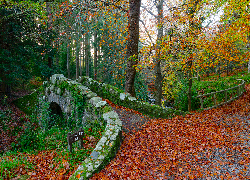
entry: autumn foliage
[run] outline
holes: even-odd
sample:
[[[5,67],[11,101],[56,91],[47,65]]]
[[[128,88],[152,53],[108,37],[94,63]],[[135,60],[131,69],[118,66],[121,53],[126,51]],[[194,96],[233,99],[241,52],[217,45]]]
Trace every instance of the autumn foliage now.
[[[195,112],[185,117],[177,116],[171,119],[153,119],[144,125],[142,130],[133,135],[126,135],[123,143],[114,160],[104,169],[99,173],[94,175],[91,179],[124,179],[128,178],[133,179],[144,179],[161,178],[168,179],[172,177],[176,179],[192,179],[204,177],[249,179],[249,169],[247,165],[250,163],[249,158],[249,145],[246,144],[248,140],[246,133],[250,127],[248,123],[250,115],[249,107],[250,99],[250,85],[246,86],[247,92],[241,98],[229,104],[222,107],[201,112]],[[237,164],[240,172],[236,173],[236,169],[232,170],[229,168]]]

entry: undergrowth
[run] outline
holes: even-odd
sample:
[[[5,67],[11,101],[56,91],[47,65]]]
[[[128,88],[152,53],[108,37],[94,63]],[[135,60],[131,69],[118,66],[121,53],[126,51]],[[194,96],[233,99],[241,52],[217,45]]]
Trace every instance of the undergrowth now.
[[[39,127],[38,118],[36,114],[36,108],[28,108],[33,106],[36,107],[37,100],[34,92],[32,95],[28,95],[18,99],[15,103],[19,108],[21,110],[25,111],[29,116],[27,121],[23,122],[23,126],[12,130],[10,135],[17,135],[16,141],[11,144],[11,150],[4,153],[0,156],[1,161],[0,166],[0,179],[9,179],[15,177],[17,172],[21,168],[26,170],[26,172],[31,171],[35,166],[34,161],[25,159],[27,154],[36,155],[42,151],[48,151],[53,150],[57,155],[53,161],[60,163],[62,159],[68,159],[69,165],[70,168],[66,171],[72,171],[75,165],[82,161],[93,151],[95,144],[88,146],[89,141],[89,137],[94,137],[97,143],[102,136],[106,126],[106,121],[102,126],[97,122],[93,122],[93,124],[86,125],[83,129],[84,131],[84,135],[83,140],[84,148],[80,149],[78,147],[78,142],[73,143],[72,149],[72,153],[69,153],[68,148],[67,137],[67,133],[74,131],[66,126],[62,126],[62,124],[55,123],[51,128],[44,131]],[[11,120],[6,112],[1,112],[0,115],[2,124],[4,128],[3,129],[7,131],[10,127],[6,126],[7,122]],[[60,166],[57,170],[58,171],[64,167]]]

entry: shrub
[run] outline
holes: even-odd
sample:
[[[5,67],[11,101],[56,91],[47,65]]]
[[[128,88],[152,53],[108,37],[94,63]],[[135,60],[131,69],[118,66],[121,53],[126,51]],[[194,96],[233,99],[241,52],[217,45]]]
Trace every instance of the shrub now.
[[[42,80],[40,77],[33,77],[30,81],[28,87],[28,88],[33,89],[35,89],[41,86],[43,81]]]
[[[177,94],[177,96],[175,100],[174,105],[175,108],[183,111],[187,111],[188,109],[188,84],[187,80],[181,80],[181,84],[182,84],[180,91]],[[198,94],[194,86],[192,86],[191,91],[192,96],[191,101],[191,109],[194,110],[198,109],[200,107],[200,103],[198,98],[195,98],[199,95]]]

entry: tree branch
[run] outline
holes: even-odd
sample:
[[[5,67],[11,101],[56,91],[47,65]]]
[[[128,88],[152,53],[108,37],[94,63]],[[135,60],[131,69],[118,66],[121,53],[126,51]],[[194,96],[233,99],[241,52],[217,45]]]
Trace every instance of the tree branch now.
[[[158,17],[152,12],[153,11],[148,10],[145,6],[140,6],[144,9],[150,14],[156,18]]]
[[[148,31],[146,27],[144,22],[140,19],[139,21],[142,23],[148,36],[149,37],[152,44],[154,45],[153,41],[152,40],[151,36]]]

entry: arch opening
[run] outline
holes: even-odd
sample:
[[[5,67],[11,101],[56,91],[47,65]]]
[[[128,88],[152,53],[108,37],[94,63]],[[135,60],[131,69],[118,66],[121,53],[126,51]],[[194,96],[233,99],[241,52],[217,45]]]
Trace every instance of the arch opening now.
[[[49,109],[48,109],[50,112],[49,116],[48,127],[49,129],[54,126],[57,125],[60,127],[64,127],[66,122],[66,120],[64,119],[62,111],[60,106],[55,102],[51,102],[49,106]]]

